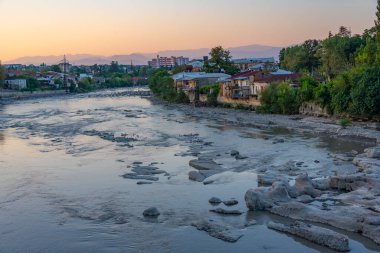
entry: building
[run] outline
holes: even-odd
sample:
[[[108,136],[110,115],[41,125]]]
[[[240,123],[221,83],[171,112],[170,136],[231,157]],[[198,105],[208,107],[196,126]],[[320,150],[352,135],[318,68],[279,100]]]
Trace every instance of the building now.
[[[81,73],[79,76],[79,80],[85,79],[86,78],[93,79],[93,75],[84,73]]]
[[[154,68],[172,68],[176,66],[180,66],[187,65],[189,62],[189,58],[183,57],[182,56],[178,57],[173,57],[175,56],[169,57],[161,57],[158,55],[157,54],[157,58],[153,59],[152,60],[148,62],[149,67]]]
[[[194,72],[183,72],[173,75],[172,77],[177,88],[182,88],[182,90],[189,90],[189,89],[193,90],[201,87],[207,85],[216,84],[219,79],[224,78],[228,78],[232,76],[222,73],[216,73]]]
[[[27,80],[25,79],[9,79],[5,80],[5,85],[9,87],[10,89],[19,90],[26,89],[27,87]]]
[[[61,71],[61,72],[65,72],[66,70],[66,73],[70,72],[70,68],[71,69],[73,65],[67,62],[63,62],[58,65]]]
[[[194,72],[184,72],[173,75],[172,77],[175,86],[178,91],[180,90],[184,92],[189,97],[190,101],[194,102],[195,101],[199,101],[199,89],[204,86],[209,85],[217,84],[219,79],[224,79],[229,78],[232,76],[222,73],[216,73]]]
[[[231,103],[251,105],[256,106],[260,105],[260,100],[261,94],[271,83],[276,82],[286,81],[290,82],[290,85],[295,86],[300,76],[299,74],[287,71],[282,70],[278,70],[274,72],[266,73],[260,69],[258,70],[250,70],[234,75],[229,78],[223,80],[219,80],[220,93],[218,100],[223,103]]]
[[[181,66],[188,65],[190,60],[189,59],[189,58],[181,56],[179,57],[175,57],[176,64],[177,66]]]
[[[275,64],[275,60],[272,56],[271,58],[252,58],[236,59],[232,60],[233,65],[238,68],[242,71],[246,71],[252,69],[257,69],[262,68],[266,65],[270,65],[274,66]]]

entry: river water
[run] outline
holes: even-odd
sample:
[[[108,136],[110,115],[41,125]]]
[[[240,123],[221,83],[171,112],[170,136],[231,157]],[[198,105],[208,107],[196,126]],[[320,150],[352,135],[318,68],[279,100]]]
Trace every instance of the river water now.
[[[97,94],[22,101],[0,107],[0,252],[217,252],[329,252],[326,248],[320,247],[301,239],[268,230],[265,225],[271,220],[282,221],[280,218],[263,213],[248,212],[244,202],[244,195],[247,190],[257,186],[257,169],[261,167],[276,166],[292,160],[305,162],[311,171],[333,166],[351,168],[349,164],[337,164],[326,154],[333,152],[356,150],[360,151],[366,147],[358,144],[279,131],[269,131],[233,126],[199,115],[189,114],[184,110],[153,104],[146,98],[123,96],[113,96],[113,91],[101,96]],[[212,177],[213,184],[207,185],[189,180],[188,173],[193,170],[189,166],[189,161],[196,158],[191,154],[199,152],[203,155],[213,155],[226,171]],[[203,219],[210,219],[229,226],[243,237],[236,243],[228,243],[209,236],[206,232],[199,231],[190,224]],[[159,176],[159,180],[148,185],[138,185],[136,180],[121,178],[138,163],[155,166],[167,173]],[[228,217],[210,213],[209,199],[214,196],[223,199],[236,198],[240,204],[234,208],[246,212],[240,216]],[[378,252],[380,247],[360,236],[340,231],[351,238],[350,244],[353,252]],[[144,219],[142,212],[153,205],[162,212],[158,219]],[[238,162],[228,154],[232,150],[238,150],[249,158]],[[284,138],[286,143],[274,145],[272,138]],[[253,220],[257,220],[257,225],[247,227],[243,226]],[[313,163],[318,158],[319,164]]]

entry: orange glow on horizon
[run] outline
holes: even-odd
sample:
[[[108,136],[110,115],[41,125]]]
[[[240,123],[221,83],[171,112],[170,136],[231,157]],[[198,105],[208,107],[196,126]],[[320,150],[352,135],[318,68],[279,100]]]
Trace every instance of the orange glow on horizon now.
[[[255,44],[282,46],[298,43],[310,38],[325,38],[329,31],[336,31],[341,24],[351,27],[354,33],[361,33],[364,29],[372,26],[375,15],[376,0],[365,1],[361,0],[345,0],[345,2],[334,0],[307,1],[303,0],[237,0],[233,2],[226,0],[195,0],[188,2],[169,0],[127,0],[68,0],[64,1],[52,0],[0,0],[0,21],[2,25],[0,29],[0,59],[6,61],[25,56],[75,54],[111,55],[137,53],[135,52],[153,53],[161,50],[207,48],[217,45],[228,47]]]

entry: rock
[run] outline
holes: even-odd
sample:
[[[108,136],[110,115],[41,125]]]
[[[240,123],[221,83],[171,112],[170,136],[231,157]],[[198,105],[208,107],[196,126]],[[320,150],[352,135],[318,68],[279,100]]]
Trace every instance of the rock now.
[[[269,208],[273,207],[273,202],[266,194],[266,193],[265,189],[259,188],[258,189],[254,189],[248,190],[245,196],[246,207],[252,211],[264,211]]]
[[[275,140],[274,138],[273,144],[283,143],[286,141],[284,139],[276,138]]]
[[[134,172],[139,175],[152,175],[165,174],[166,172],[167,171],[159,170],[158,168],[150,166],[140,166],[132,169],[132,172]]]
[[[138,180],[137,185],[145,185],[152,184],[152,182],[139,181]]]
[[[279,166],[278,170],[282,172],[286,172],[290,173],[298,171],[301,171],[299,170],[301,169],[296,166],[294,161],[289,161],[283,165]]]
[[[207,178],[198,172],[196,171],[192,171],[190,172],[189,173],[189,179],[193,181],[200,182],[202,182]]]
[[[330,187],[341,191],[346,191],[350,192],[368,184],[368,180],[365,176],[359,175],[349,175],[347,176],[334,176],[330,178]]]
[[[331,155],[333,159],[334,158],[338,160],[345,161],[349,161],[349,162],[353,161],[355,157],[354,156],[352,153],[348,152],[349,153],[337,154],[333,154]]]
[[[150,207],[152,208],[146,209],[143,213],[143,215],[146,217],[157,217],[161,214],[160,213],[157,208],[153,207]]]
[[[290,188],[289,184],[281,181],[276,181],[278,182],[273,183],[272,187],[269,190],[267,194],[269,198],[273,201],[280,202],[286,202],[290,200],[290,197],[288,191]]]
[[[199,159],[195,160],[191,160],[189,163],[190,166],[198,170],[222,170],[221,166],[216,163],[212,160],[202,159]]]
[[[273,174],[267,174],[263,175],[261,174],[257,176],[258,185],[261,186],[270,186],[275,182],[279,180],[278,176]]]
[[[365,154],[367,158],[371,158],[380,159],[380,147],[376,147],[372,148],[369,148],[365,150]]]
[[[238,204],[240,202],[236,201],[238,200],[233,199],[229,200],[223,201],[224,205],[229,206],[233,206]]]
[[[215,205],[221,204],[222,202],[222,200],[218,198],[214,197],[213,196],[210,200],[209,198],[209,203]]]
[[[238,210],[228,210],[221,208],[216,208],[218,209],[213,209],[209,211],[211,212],[224,215],[241,215],[244,213]]]
[[[360,157],[358,156],[353,160],[353,164],[357,166],[363,170],[367,173],[371,173],[380,174],[380,159],[368,158],[364,157]]]
[[[249,158],[245,156],[243,156],[239,154],[240,155],[236,155],[235,158],[237,160],[244,160]]]
[[[230,152],[231,156],[235,156],[234,157],[239,155],[241,153],[239,151],[233,150]]]
[[[271,222],[268,224],[268,228],[282,232],[298,236],[305,239],[317,244],[328,247],[336,251],[345,252],[350,250],[349,245],[349,240],[347,236],[343,235],[331,230],[324,228],[306,224],[301,222],[296,222],[289,226],[277,223]]]
[[[296,192],[297,190],[298,195],[309,195],[314,198],[317,197],[318,197],[322,194],[321,193],[319,190],[315,189],[312,182],[308,176],[307,174],[302,174],[304,175],[301,175],[296,178],[295,186]]]
[[[328,178],[317,178],[312,180],[312,184],[314,188],[321,191],[325,191],[330,189],[330,179]]]
[[[307,195],[304,195],[300,196],[296,199],[298,202],[305,203],[305,204],[313,202],[314,200],[311,196]]]
[[[380,226],[380,216],[372,216],[370,217],[366,217],[365,219],[365,223],[369,225]]]
[[[128,173],[121,176],[126,179],[140,180],[157,181],[160,179],[157,177],[143,175],[139,175],[135,173]]]
[[[217,224],[209,221],[202,221],[194,223],[193,222],[192,226],[196,227],[198,230],[207,232],[209,235],[213,237],[221,240],[226,242],[233,243],[237,242],[243,235],[235,233],[236,232],[231,231],[231,228],[224,225]]]
[[[253,220],[246,222],[244,225],[245,228],[256,225],[257,223],[257,221],[256,220]]]
[[[206,180],[208,181],[204,181],[203,184],[205,185],[209,185],[214,183],[214,180]]]

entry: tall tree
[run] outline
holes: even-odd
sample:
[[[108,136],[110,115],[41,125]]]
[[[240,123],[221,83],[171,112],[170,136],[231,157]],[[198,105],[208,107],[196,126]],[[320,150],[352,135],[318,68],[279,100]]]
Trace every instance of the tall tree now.
[[[377,20],[375,22],[376,32],[376,36],[377,54],[377,64],[380,64],[380,0],[378,0],[377,3],[377,10],[376,14]]]
[[[231,61],[232,57],[230,54],[230,51],[222,49],[224,48],[220,46],[213,48],[210,53],[210,58],[209,60],[205,62],[204,68],[206,72],[214,72],[219,73],[224,72],[228,74],[234,74],[238,72],[238,69],[233,65]]]

